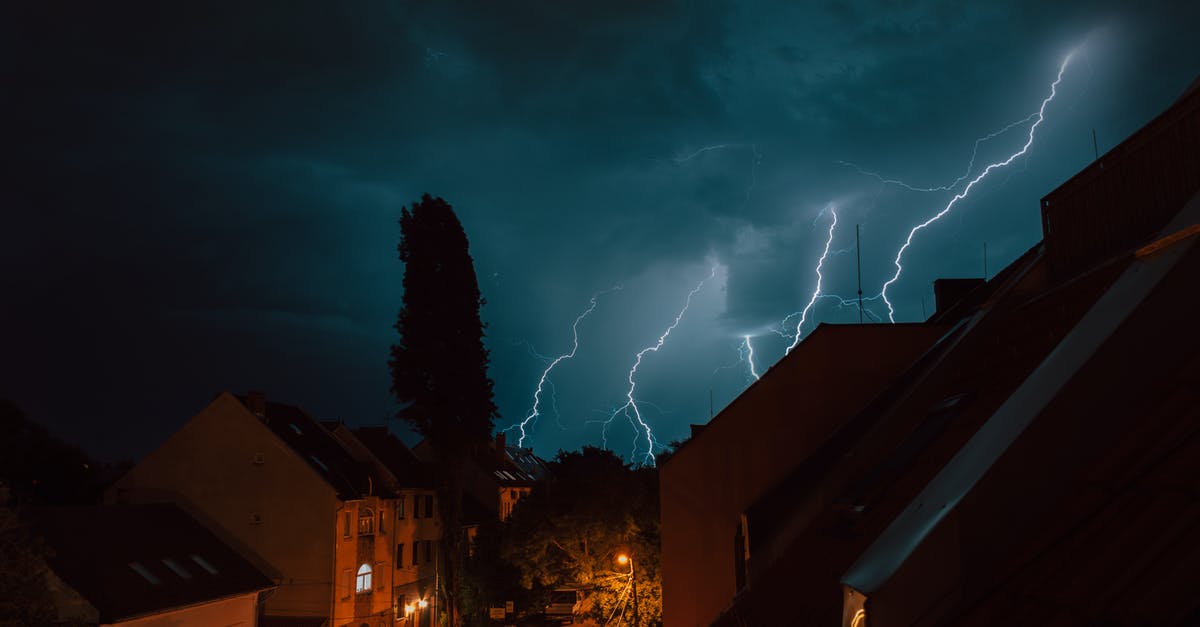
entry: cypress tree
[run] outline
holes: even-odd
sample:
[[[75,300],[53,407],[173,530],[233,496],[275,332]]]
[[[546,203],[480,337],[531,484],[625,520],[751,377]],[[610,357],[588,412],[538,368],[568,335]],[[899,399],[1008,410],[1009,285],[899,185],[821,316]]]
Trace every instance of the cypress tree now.
[[[397,415],[428,440],[436,456],[440,485],[439,510],[442,520],[447,605],[452,625],[458,625],[457,614],[463,542],[459,531],[465,468],[472,453],[488,445],[497,411],[493,398],[493,384],[487,374],[488,352],[484,347],[480,308],[485,302],[479,291],[465,231],[450,205],[445,200],[424,194],[420,201],[402,209],[399,257],[405,266],[403,303],[395,326],[400,339],[391,349],[392,394],[400,405]]]

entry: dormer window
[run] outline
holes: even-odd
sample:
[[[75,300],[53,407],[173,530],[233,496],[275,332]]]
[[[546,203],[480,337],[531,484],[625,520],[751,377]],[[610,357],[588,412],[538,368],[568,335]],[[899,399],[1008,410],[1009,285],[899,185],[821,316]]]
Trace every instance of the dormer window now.
[[[358,522],[358,535],[373,535],[374,531],[374,513],[372,509],[368,508],[364,508],[360,510]]]

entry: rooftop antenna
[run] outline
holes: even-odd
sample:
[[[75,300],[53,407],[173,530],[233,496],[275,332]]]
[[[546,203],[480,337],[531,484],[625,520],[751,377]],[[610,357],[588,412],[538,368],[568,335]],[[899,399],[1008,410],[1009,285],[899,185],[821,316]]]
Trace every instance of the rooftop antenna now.
[[[856,223],[856,248],[858,284],[857,292],[858,296],[858,305],[860,321],[861,325],[863,322],[863,310],[862,297],[861,274],[861,244],[859,234],[859,225]]]
[[[1095,159],[1098,160],[1098,146],[1096,138],[1096,132],[1094,128],[1092,130],[1094,153]]]

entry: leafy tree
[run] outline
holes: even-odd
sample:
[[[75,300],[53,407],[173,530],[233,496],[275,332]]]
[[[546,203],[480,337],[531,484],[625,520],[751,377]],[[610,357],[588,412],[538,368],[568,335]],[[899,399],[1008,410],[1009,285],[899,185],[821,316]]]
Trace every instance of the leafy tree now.
[[[31,535],[28,527],[20,522],[16,514],[7,504],[0,502],[0,627],[49,624],[55,619],[55,603],[47,585],[47,568],[46,560],[50,551],[39,541]]]
[[[661,624],[660,554],[658,528],[657,474],[653,468],[632,470],[610,451],[587,447],[578,452],[561,452],[550,466],[554,480],[538,487],[516,507],[505,528],[502,549],[503,558],[518,569],[522,586],[532,589],[577,585],[591,590],[587,612],[602,624],[632,624],[631,583],[628,567],[616,564],[615,557],[624,548],[633,556],[637,581],[638,611],[642,627]],[[624,623],[614,622],[623,613]]]
[[[443,523],[446,590],[451,625],[457,625],[462,539],[459,532],[465,465],[472,452],[488,445],[497,411],[493,399],[492,382],[487,374],[488,352],[484,347],[480,307],[486,302],[481,298],[465,231],[449,203],[426,194],[410,208],[401,209],[399,257],[405,266],[403,303],[395,326],[401,339],[391,349],[392,394],[401,406],[397,415],[428,440],[437,458],[440,482],[439,512]]]
[[[488,616],[488,608],[503,606],[506,601],[513,601],[517,608],[542,608],[548,601],[548,595],[539,590],[530,590],[520,586],[520,571],[501,557],[501,548],[503,524],[495,520],[481,525],[474,540],[472,555],[465,560],[461,606],[464,624],[474,627],[490,627],[494,624]]]

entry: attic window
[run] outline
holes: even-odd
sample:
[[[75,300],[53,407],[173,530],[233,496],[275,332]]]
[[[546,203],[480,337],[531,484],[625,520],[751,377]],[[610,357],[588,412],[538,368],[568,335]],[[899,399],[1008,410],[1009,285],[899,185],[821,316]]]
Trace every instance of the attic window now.
[[[293,423],[289,423],[289,427],[298,435],[303,435],[303,432],[300,427]]]
[[[215,575],[219,572],[212,564],[202,557],[195,554],[193,554],[188,557],[194,562],[211,575]]]
[[[132,562],[127,565],[149,583],[153,585],[161,585],[162,581],[139,562]]]
[[[315,456],[310,456],[310,459],[320,467],[324,472],[329,472],[328,466]]]
[[[164,558],[160,561],[165,565],[173,572],[181,578],[187,580],[192,578],[191,573],[184,569],[181,565],[171,558]]]

